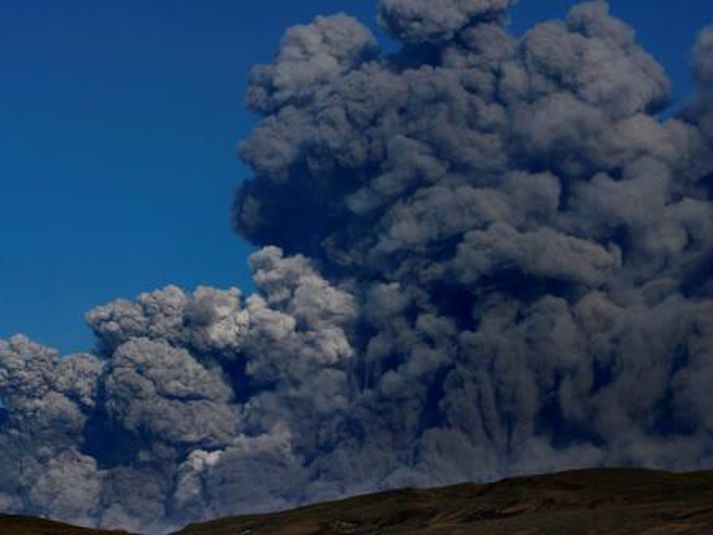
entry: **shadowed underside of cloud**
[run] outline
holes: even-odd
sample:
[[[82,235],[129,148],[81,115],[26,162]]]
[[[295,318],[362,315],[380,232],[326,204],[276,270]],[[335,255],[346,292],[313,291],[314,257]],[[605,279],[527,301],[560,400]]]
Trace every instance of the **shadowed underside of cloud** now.
[[[657,115],[669,102],[669,83],[660,65],[636,43],[632,29],[609,15],[605,2],[589,2],[573,8],[566,20],[540,24],[518,39],[504,30],[510,0],[382,0],[378,20],[404,47],[395,54],[383,55],[370,31],[349,16],[318,17],[313,24],[289,28],[273,63],[254,68],[246,101],[263,119],[239,152],[255,173],[241,188],[234,204],[234,227],[261,248],[250,260],[259,293],[244,297],[238,289],[199,288],[191,295],[174,286],[91,310],[86,317],[98,339],[96,354],[61,356],[20,336],[0,344],[0,509],[96,525],[155,531],[191,520],[279,508],[384,488],[433,485],[582,466],[629,465],[679,469],[713,466],[713,211],[713,30],[701,32],[691,59],[700,94],[678,117],[664,120]]]

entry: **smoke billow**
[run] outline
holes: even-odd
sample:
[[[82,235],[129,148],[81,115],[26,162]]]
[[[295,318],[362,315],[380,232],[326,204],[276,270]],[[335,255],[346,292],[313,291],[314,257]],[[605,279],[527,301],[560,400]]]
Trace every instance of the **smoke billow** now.
[[[713,29],[700,33],[690,60],[700,93],[677,117],[663,119],[671,91],[663,69],[636,43],[633,30],[610,15],[604,1],[575,6],[565,20],[540,24],[518,39],[505,31],[510,0],[381,0],[378,20],[404,47],[385,55],[368,29],[344,14],[289,29],[273,63],[253,69],[246,103],[263,118],[239,153],[255,174],[242,184],[234,204],[234,226],[261,249],[250,260],[258,292],[246,297],[237,289],[199,288],[191,295],[174,286],[92,310],[86,317],[98,340],[96,353],[63,357],[20,336],[0,344],[0,507],[5,511],[40,514],[87,524],[155,531],[190,520],[279,508],[373,490],[410,485],[434,485],[582,466],[627,465],[688,469],[713,466],[713,173]]]

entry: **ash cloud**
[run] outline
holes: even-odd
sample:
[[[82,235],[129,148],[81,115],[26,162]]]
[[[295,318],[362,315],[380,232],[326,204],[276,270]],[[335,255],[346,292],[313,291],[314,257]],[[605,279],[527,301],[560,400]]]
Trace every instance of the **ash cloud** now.
[[[246,297],[237,289],[200,288],[190,294],[174,286],[93,309],[86,318],[98,338],[96,354],[65,356],[18,336],[0,344],[1,452],[0,505],[4,511],[39,514],[86,524],[157,532],[190,520],[280,508],[391,487],[434,485],[585,466],[626,465],[688,469],[713,466],[713,409],[708,392],[713,376],[713,29],[700,33],[690,60],[700,93],[674,118],[662,119],[671,94],[664,70],[636,42],[633,30],[610,15],[604,2],[581,3],[564,20],[539,24],[520,38],[506,32],[508,0],[382,0],[378,21],[405,46],[395,54],[383,55],[370,31],[348,15],[327,16],[288,30],[273,63],[254,68],[246,102],[263,119],[238,152],[255,174],[242,185],[234,203],[234,227],[261,249],[250,260],[258,292]]]

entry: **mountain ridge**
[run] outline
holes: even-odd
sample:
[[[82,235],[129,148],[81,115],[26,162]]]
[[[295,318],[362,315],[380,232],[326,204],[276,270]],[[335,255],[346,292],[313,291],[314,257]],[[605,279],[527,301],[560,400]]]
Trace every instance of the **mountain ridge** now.
[[[452,535],[563,533],[573,534],[688,533],[713,533],[713,471],[674,473],[638,468],[580,470],[512,478],[488,484],[464,484],[432,489],[406,489],[383,492],[313,505],[274,514],[233,517],[185,527],[173,535],[246,535],[279,534],[290,535],[345,534],[397,534]]]
[[[706,534],[713,533],[713,470],[677,473],[637,468],[606,468],[577,470],[548,474],[516,477],[485,484],[464,483],[445,487],[425,489],[409,488],[381,492],[315,504],[281,512],[229,517],[189,525],[170,535],[360,535],[373,534],[476,535],[505,534],[509,535],[556,534]],[[29,517],[0,514],[0,533],[11,535],[130,535],[122,531],[100,531]]]

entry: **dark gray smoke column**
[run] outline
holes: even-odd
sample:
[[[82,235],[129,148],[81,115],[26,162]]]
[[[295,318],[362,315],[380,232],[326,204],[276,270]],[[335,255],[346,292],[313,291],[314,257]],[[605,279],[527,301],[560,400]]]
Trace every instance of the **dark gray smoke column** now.
[[[248,103],[266,118],[241,148],[241,156],[255,169],[255,178],[243,186],[235,207],[235,225],[258,245],[273,244],[317,258],[324,273],[349,288],[361,304],[360,326],[350,337],[356,350],[354,403],[337,444],[321,447],[315,463],[332,466],[335,457],[360,454],[355,473],[343,477],[377,484],[435,483],[584,464],[638,464],[681,467],[711,462],[711,408],[702,386],[713,379],[711,144],[712,34],[709,30],[700,36],[692,63],[703,90],[699,102],[681,118],[663,121],[655,115],[667,105],[670,85],[660,66],[635,43],[632,30],[608,14],[606,3],[578,5],[565,21],[540,24],[518,41],[502,30],[508,1],[383,1],[379,21],[406,46],[397,55],[373,61],[372,41],[355,28],[348,55],[329,46],[330,33],[356,23],[337,18],[289,33],[274,64],[255,70]],[[336,57],[331,74],[294,84],[288,73],[308,71],[321,57]]]
[[[441,484],[581,466],[622,465],[693,468],[713,465],[713,178],[713,29],[701,33],[691,59],[701,94],[678,118],[662,120],[670,85],[659,64],[636,44],[631,28],[609,16],[605,2],[582,3],[564,21],[540,24],[518,40],[504,31],[509,0],[382,0],[378,16],[383,26],[405,45],[397,54],[382,55],[370,31],[348,16],[318,17],[313,24],[289,29],[274,62],[253,70],[247,104],[264,118],[239,152],[255,173],[239,191],[234,212],[235,227],[262,249],[250,260],[260,293],[246,298],[236,289],[199,288],[193,295],[174,287],[95,309],[86,316],[98,338],[98,354],[61,357],[20,337],[0,345],[0,393],[3,403],[0,461],[0,506],[7,511],[37,513],[104,526],[156,530],[188,520],[283,507],[388,487]]]

